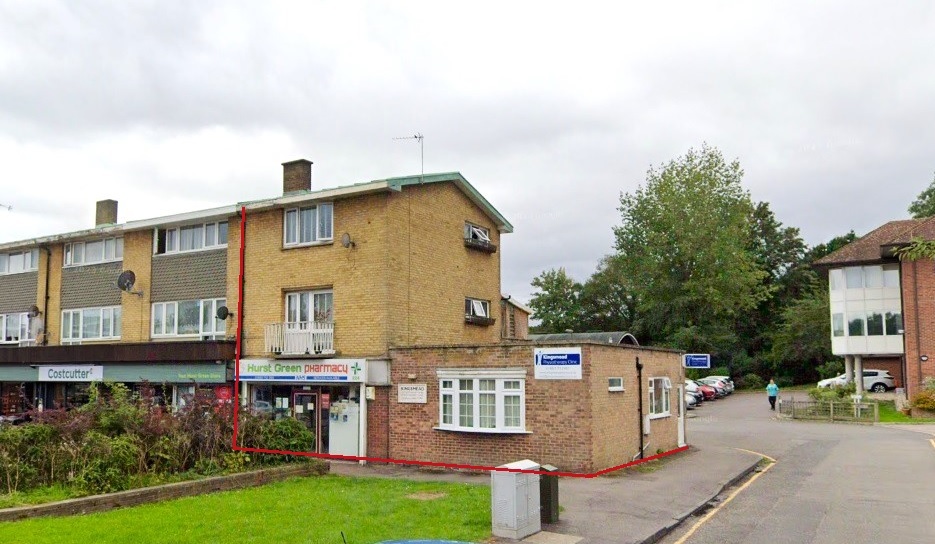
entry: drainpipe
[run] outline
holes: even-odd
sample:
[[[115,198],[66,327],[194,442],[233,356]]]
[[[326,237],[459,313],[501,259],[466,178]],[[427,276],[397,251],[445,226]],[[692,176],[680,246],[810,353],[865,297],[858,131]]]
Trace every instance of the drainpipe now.
[[[638,454],[640,459],[644,459],[644,440],[643,417],[644,417],[643,410],[643,385],[642,372],[643,366],[640,362],[638,357],[636,357],[636,364],[638,384],[638,413],[639,417],[638,422],[640,449]]]
[[[900,311],[901,319],[902,323],[900,329],[900,333],[902,338],[901,377],[901,385],[905,393],[908,401],[908,363],[906,347],[905,314],[906,310],[905,297],[902,272],[902,260],[899,263],[900,272],[899,276],[900,280],[900,302],[901,306]]]
[[[916,346],[917,350],[915,362],[917,366],[917,371],[918,385],[921,386],[922,382],[921,354],[922,356],[919,316],[919,307],[918,284],[917,278],[918,270],[918,261],[913,261],[913,284],[915,312],[915,320]],[[907,399],[909,390],[907,386]]]
[[[48,344],[48,332],[47,328],[49,300],[50,298],[49,292],[51,253],[49,246],[42,246],[46,253],[46,257],[45,286],[44,297],[43,320],[43,339],[41,344],[44,346]]]

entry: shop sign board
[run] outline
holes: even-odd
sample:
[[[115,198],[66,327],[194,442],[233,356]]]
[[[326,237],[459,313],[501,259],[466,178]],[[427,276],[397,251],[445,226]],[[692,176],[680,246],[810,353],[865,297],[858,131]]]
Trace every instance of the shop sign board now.
[[[245,381],[323,382],[362,382],[365,378],[365,359],[283,360],[250,360],[246,359],[240,361],[239,372],[239,379]]]
[[[400,384],[398,387],[398,403],[406,403],[427,404],[427,384]]]
[[[683,357],[683,367],[687,369],[694,368],[702,368],[706,369],[710,368],[710,354],[685,354]]]
[[[561,347],[557,348],[534,348],[534,379],[575,380],[582,380],[582,355],[580,347]]]
[[[38,373],[38,382],[86,382],[103,381],[103,366],[93,366],[83,365],[81,366],[40,366]]]

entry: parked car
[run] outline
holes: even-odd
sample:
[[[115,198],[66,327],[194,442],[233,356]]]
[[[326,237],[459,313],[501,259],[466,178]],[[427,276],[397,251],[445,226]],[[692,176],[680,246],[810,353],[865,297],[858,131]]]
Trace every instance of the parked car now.
[[[717,392],[716,388],[698,381],[695,382],[699,389],[703,394],[705,401],[715,400],[717,398]]]
[[[726,386],[728,394],[734,393],[734,381],[727,376],[709,376],[705,379],[716,379],[722,381]]]
[[[876,369],[867,369],[863,371],[863,383],[865,391],[884,392],[895,388],[895,381],[888,371]],[[846,375],[842,374],[837,376],[819,381],[817,385],[820,388],[825,388],[845,385]]]
[[[700,381],[705,384],[715,388],[718,394],[718,398],[722,398],[728,395],[727,386],[723,381],[717,379],[711,378],[702,378]]]
[[[694,381],[686,379],[685,382],[685,389],[686,393],[691,394],[696,399],[697,403],[701,403],[704,399],[704,395],[697,384]]]
[[[686,409],[690,410],[695,408],[698,402],[697,398],[693,394],[686,392],[684,394],[685,405]]]

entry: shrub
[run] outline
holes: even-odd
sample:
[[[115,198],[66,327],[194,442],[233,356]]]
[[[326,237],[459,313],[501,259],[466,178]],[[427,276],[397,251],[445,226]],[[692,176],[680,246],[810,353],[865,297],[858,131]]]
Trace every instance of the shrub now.
[[[766,383],[760,376],[754,373],[750,373],[745,375],[741,379],[742,387],[745,389],[757,390],[765,388]]]
[[[929,411],[935,411],[935,390],[927,387],[918,392],[914,397],[912,403],[912,407]]]
[[[140,450],[136,440],[132,435],[125,435],[114,437],[110,437],[97,431],[90,431],[82,446],[85,462],[75,478],[76,485],[84,491],[94,494],[124,490],[130,487],[131,477],[137,473],[138,461]]]
[[[788,376],[780,376],[775,379],[775,383],[781,388],[794,386],[794,381],[792,377]]]
[[[820,377],[823,379],[834,377],[844,373],[845,366],[843,361],[839,360],[832,360],[817,366],[816,369]]]
[[[820,401],[836,401],[844,399],[850,399],[850,396],[856,393],[856,385],[853,383],[850,384],[828,388],[820,388],[816,387],[809,390],[809,395],[812,399]]]

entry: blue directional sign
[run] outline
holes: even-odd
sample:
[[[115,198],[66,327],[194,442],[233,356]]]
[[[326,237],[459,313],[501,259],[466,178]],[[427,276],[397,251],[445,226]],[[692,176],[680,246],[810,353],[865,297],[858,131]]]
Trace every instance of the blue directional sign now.
[[[683,368],[710,368],[710,354],[685,354],[683,357]]]

